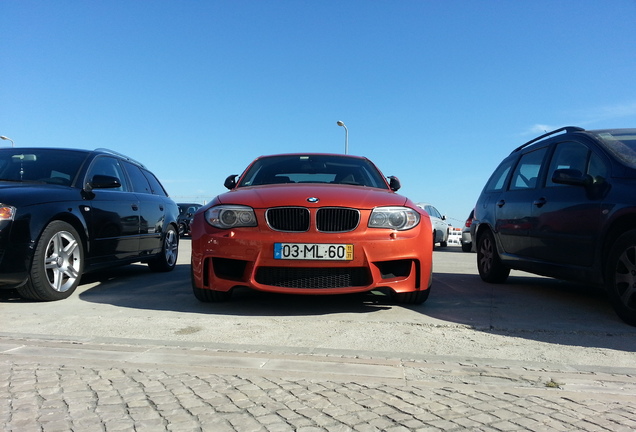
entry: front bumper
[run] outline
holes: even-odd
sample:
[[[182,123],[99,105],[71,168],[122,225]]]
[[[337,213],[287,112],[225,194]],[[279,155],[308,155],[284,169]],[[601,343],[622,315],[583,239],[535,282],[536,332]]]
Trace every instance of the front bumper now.
[[[432,267],[432,248],[430,230],[425,222],[409,231],[366,228],[343,234],[308,233],[285,233],[252,229],[218,230],[206,224],[194,223],[192,235],[192,271],[193,285],[198,288],[227,292],[235,287],[241,286],[267,292],[302,294],[338,294],[364,292],[376,289],[389,289],[398,294],[429,289]],[[297,243],[323,243],[354,244],[353,260],[348,261],[294,260],[274,259],[274,246],[276,242]]]

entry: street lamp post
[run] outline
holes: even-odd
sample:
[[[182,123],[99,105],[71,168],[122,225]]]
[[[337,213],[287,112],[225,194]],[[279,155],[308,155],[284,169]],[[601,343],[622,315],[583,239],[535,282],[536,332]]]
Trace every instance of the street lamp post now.
[[[345,130],[345,154],[348,154],[348,131],[347,127],[344,122],[340,121],[337,121],[337,125],[343,127]]]
[[[0,139],[5,140],[11,141],[12,148],[13,146],[14,148],[14,144],[13,140],[5,136],[0,136]]]

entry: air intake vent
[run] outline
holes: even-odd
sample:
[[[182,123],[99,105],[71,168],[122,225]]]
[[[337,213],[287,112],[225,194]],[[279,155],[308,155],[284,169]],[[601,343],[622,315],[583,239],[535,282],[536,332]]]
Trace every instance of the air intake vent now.
[[[289,288],[299,288],[316,289],[339,288],[361,286],[365,286],[371,284],[371,279],[367,269],[363,267],[343,268],[301,268],[279,267],[260,267],[257,271],[255,278],[258,283],[266,285]]]

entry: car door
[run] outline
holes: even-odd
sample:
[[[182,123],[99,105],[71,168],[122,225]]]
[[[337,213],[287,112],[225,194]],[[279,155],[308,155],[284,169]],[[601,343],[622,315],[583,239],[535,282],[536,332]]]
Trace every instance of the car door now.
[[[607,178],[607,165],[602,157],[584,143],[571,140],[556,143],[548,168],[544,187],[540,189],[539,197],[533,202],[532,209],[533,219],[537,221],[533,228],[532,236],[534,240],[533,257],[551,262],[570,265],[592,266],[595,244],[600,228],[602,217],[602,196],[590,192],[594,185],[585,186],[560,184],[553,181],[554,172],[559,169],[570,169],[583,175],[588,174],[590,179]]]
[[[532,217],[532,202],[537,199],[537,183],[541,173],[541,167],[547,151],[547,146],[527,152],[521,156],[513,171],[507,189],[502,193],[494,204],[495,208],[495,226],[503,251],[508,254],[520,256],[527,256],[531,255],[532,242],[529,235],[535,222]]]
[[[161,239],[165,217],[165,204],[163,195],[153,193],[157,186],[151,183],[152,179],[156,181],[153,175],[138,166],[126,161],[122,161],[125,167],[131,181],[133,190],[139,201],[140,229],[140,240],[139,249],[140,253],[157,253],[162,247]],[[163,191],[159,184],[159,188]]]
[[[86,218],[91,239],[90,252],[91,260],[98,262],[127,258],[136,254],[139,246],[139,201],[134,193],[130,191],[122,166],[116,158],[108,156],[97,156],[92,162],[87,172],[86,182],[95,186],[87,195],[87,203],[90,207],[90,216]],[[119,185],[112,184],[99,184],[100,178],[115,179]]]

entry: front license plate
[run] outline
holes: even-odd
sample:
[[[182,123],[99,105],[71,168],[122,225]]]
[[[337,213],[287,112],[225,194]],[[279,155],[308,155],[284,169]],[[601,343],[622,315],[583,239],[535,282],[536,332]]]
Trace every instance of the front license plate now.
[[[339,260],[346,261],[353,260],[353,244],[313,244],[303,243],[274,243],[274,259],[280,259],[303,260]]]

